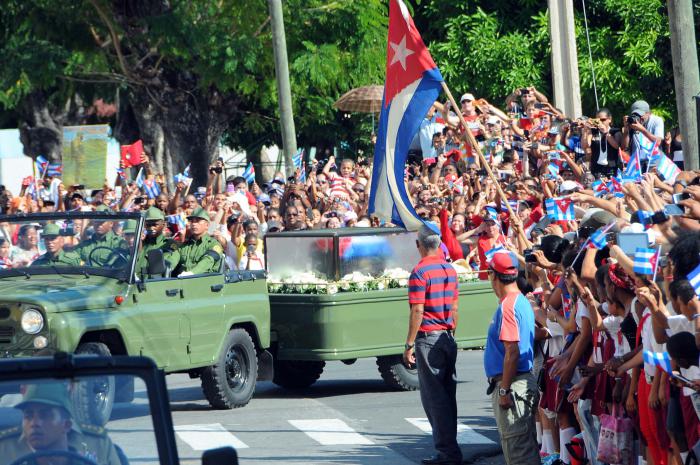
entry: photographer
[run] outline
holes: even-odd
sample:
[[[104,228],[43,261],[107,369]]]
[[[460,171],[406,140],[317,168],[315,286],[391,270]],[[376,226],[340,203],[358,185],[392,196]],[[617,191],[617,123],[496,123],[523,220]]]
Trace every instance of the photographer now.
[[[588,122],[583,128],[581,138],[581,145],[586,154],[586,157],[590,159],[590,171],[596,178],[614,176],[622,166],[618,149],[620,146],[622,135],[619,129],[611,127],[612,121],[612,117],[610,111],[605,108],[601,108],[598,112],[595,119]]]
[[[651,113],[649,105],[645,100],[638,100],[633,103],[630,110],[630,115],[626,116],[622,130],[622,148],[629,151],[631,157],[634,157],[638,152],[642,167],[642,171],[646,171],[646,167],[648,162],[648,153],[641,148],[646,145],[644,138],[653,143],[661,144],[664,139],[664,123],[662,118]]]

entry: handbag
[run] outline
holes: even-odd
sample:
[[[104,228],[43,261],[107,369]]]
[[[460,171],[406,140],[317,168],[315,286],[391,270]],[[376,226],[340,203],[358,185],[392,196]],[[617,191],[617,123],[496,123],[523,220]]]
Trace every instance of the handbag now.
[[[634,427],[631,419],[624,416],[620,407],[615,403],[611,414],[601,414],[600,419],[601,425],[598,446],[598,453],[597,460],[605,463],[614,464],[631,465],[633,462],[633,436],[632,432]]]

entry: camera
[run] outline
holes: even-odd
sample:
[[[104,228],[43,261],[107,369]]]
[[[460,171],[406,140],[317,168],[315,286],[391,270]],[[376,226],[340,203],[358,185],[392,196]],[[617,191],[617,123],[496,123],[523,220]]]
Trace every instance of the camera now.
[[[631,116],[627,116],[626,119],[627,124],[641,123],[641,117],[637,115],[629,115]]]
[[[672,198],[673,204],[677,204],[684,200],[690,199],[691,198],[690,194],[686,193],[682,192],[684,193],[677,193],[672,195]]]
[[[520,88],[520,94],[523,95],[529,94],[529,89],[527,88]]]
[[[484,168],[477,170],[476,174],[479,176],[486,176],[487,174],[487,172],[485,168]]]
[[[539,109],[545,109],[548,107],[544,104],[539,102],[535,102],[537,103],[534,103],[534,108]]]
[[[663,210],[654,213],[651,218],[652,224],[660,224],[665,222],[669,220],[669,218],[665,213]]]
[[[138,205],[144,203],[144,198],[142,197],[138,197],[133,200],[134,204]]]
[[[534,249],[525,249],[524,252],[524,259],[526,263],[535,263],[537,262],[536,258],[533,254]]]

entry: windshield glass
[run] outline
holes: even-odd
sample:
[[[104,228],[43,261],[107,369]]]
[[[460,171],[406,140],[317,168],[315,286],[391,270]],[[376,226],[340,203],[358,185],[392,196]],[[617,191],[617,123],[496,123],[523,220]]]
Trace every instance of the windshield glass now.
[[[94,274],[128,279],[132,266],[136,228],[138,216],[133,214],[66,214],[8,217],[0,217],[0,277],[23,275],[29,277],[36,274]]]
[[[159,457],[145,382],[132,375],[108,376],[102,375],[70,379],[33,379],[21,382],[0,383],[0,465],[24,464],[41,465],[94,465],[159,464]],[[134,382],[135,397],[133,402],[111,404],[115,390]]]

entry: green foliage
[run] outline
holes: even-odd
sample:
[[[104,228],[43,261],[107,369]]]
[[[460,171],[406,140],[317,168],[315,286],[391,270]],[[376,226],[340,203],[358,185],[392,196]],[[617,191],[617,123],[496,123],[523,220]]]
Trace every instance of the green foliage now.
[[[510,0],[447,2],[436,0],[422,0],[416,7],[415,20],[454,94],[469,91],[500,104],[517,86],[534,85],[551,97],[551,54],[546,1]],[[618,118],[626,112],[633,101],[639,98],[648,100],[654,112],[675,121],[675,107],[670,49],[668,17],[662,0],[586,0],[594,69],[600,104],[609,107]],[[581,1],[574,2],[580,78],[584,114],[595,113],[595,103]]]

